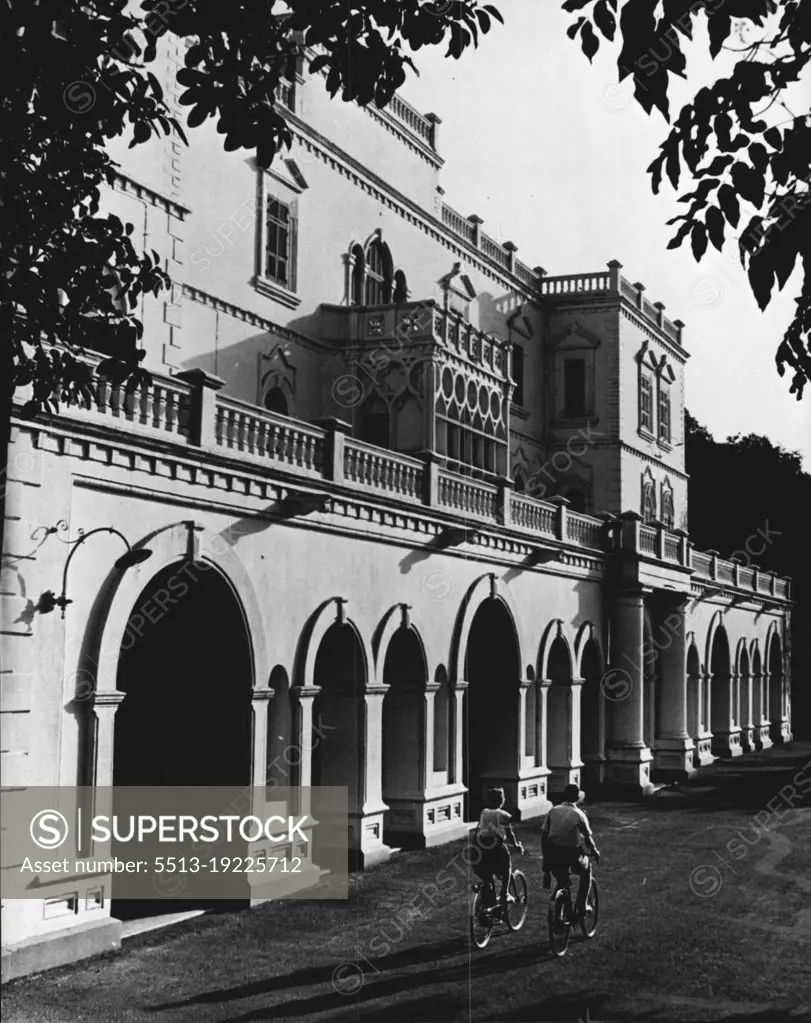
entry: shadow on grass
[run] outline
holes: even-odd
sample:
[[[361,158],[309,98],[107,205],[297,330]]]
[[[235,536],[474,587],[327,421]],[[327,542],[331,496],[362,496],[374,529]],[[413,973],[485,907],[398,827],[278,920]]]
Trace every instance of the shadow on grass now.
[[[272,994],[290,989],[320,987],[320,991],[302,996],[295,992],[281,1004],[248,1011],[238,1016],[222,1016],[231,1023],[288,1018],[301,1019],[310,1014],[341,1010],[334,1018],[341,1019],[346,1006],[356,1019],[363,1008],[373,1002],[412,991],[417,987],[451,984],[459,985],[460,997],[453,1000],[454,1018],[467,1018],[467,990],[469,981],[526,967],[530,968],[554,957],[536,942],[522,946],[515,946],[502,952],[470,956],[467,938],[457,939],[409,948],[379,960],[338,964],[300,970],[290,974],[231,988],[211,990],[191,998],[149,1007],[149,1012],[160,1012],[190,1006],[226,1002]],[[392,976],[390,972],[463,956],[462,962]],[[400,1019],[391,1015],[391,1007],[386,1007],[386,1020]],[[338,988],[345,984],[351,994],[340,994]],[[447,1001],[450,996],[443,994],[442,998]],[[337,987],[332,981],[338,976]]]

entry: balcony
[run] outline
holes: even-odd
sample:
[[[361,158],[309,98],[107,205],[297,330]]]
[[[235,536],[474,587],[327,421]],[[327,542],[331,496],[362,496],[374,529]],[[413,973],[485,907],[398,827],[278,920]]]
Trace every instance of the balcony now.
[[[404,508],[423,508],[455,520],[509,532],[517,539],[586,551],[602,557],[621,550],[641,563],[684,572],[717,588],[784,601],[791,600],[790,580],[692,549],[687,536],[642,523],[636,513],[627,513],[613,523],[571,511],[559,503],[545,502],[513,491],[507,479],[494,482],[473,479],[448,469],[435,457],[418,458],[383,449],[348,436],[348,425],[337,419],[312,425],[217,393],[222,382],[196,369],[173,379],[155,374],[149,386],[129,395],[122,389],[100,381],[92,407],[63,407],[60,415],[48,420],[63,434],[83,432],[97,439],[102,431],[118,438],[133,453],[139,446],[148,450],[133,457],[144,460],[172,447],[187,460],[196,452],[204,464],[198,472],[214,474],[229,461],[272,473],[275,479],[338,498],[354,493]],[[38,423],[18,420],[17,426],[38,429]],[[448,328],[444,318],[441,331],[431,326],[432,335]]]
[[[434,298],[422,301],[374,306],[349,306],[323,305],[319,307],[320,334],[323,340],[346,348],[359,347],[366,351],[378,343],[382,354],[398,352],[405,346],[427,345],[441,347],[503,381],[508,379],[509,361],[507,357],[508,345],[489,334],[474,327],[458,313],[444,309]]]

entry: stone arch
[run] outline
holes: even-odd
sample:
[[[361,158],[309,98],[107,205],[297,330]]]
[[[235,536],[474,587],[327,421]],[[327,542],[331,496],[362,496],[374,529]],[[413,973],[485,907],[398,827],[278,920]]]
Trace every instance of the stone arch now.
[[[772,622],[767,633],[766,644],[766,670],[768,674],[768,696],[767,701],[770,736],[773,743],[785,742],[787,729],[785,725],[788,715],[786,677],[786,666],[784,662],[784,651],[783,638],[776,623]]]
[[[741,747],[746,751],[754,750],[753,721],[753,689],[749,645],[745,638],[741,638],[737,644],[735,660],[735,692],[737,713],[736,718],[737,723],[741,730]]]
[[[363,671],[367,687],[375,685],[376,681],[374,654],[362,632],[351,618],[347,617],[345,608],[346,598],[332,597],[323,602],[310,617],[302,631],[297,650],[294,671],[294,685],[310,687],[315,685],[315,668],[317,655],[324,637],[334,624],[346,625],[353,631],[362,651]]]
[[[582,659],[587,643],[592,642],[596,644],[602,664],[605,664],[604,650],[599,630],[591,620],[587,620],[579,628],[573,643],[574,659],[574,672],[576,677],[582,677]]]
[[[575,644],[575,675],[582,678],[580,736],[580,756],[584,763],[582,783],[588,791],[602,784],[605,759],[605,702],[601,688],[601,681],[605,668],[605,662],[597,628],[590,621],[580,628]]]
[[[375,629],[372,639],[372,650],[374,659],[375,677],[382,680],[382,673],[389,646],[395,634],[403,627],[413,631],[422,651],[423,656],[427,667],[428,659],[423,639],[425,632],[424,624],[419,610],[403,603],[397,603],[390,608],[385,613]]]
[[[518,779],[522,755],[521,714],[522,691],[521,682],[522,664],[515,621],[506,601],[491,589],[489,595],[484,590],[484,599],[474,601],[475,612],[465,625],[465,640],[463,649],[465,689],[462,704],[463,718],[455,723],[461,727],[463,779],[468,788],[468,815],[475,819],[482,808],[487,789],[496,786],[504,787],[509,807],[518,806]]]
[[[705,711],[705,702],[702,681],[701,660],[694,632],[689,632],[685,638],[686,656],[687,727],[687,731],[696,744],[706,730]]]
[[[722,756],[731,756],[740,752],[739,729],[733,724],[735,708],[734,704],[733,683],[732,652],[727,631],[720,615],[715,615],[708,638],[708,664],[710,695],[710,725],[713,735],[713,751]]]
[[[92,677],[96,693],[114,692],[119,653],[137,600],[150,580],[157,577],[172,565],[186,563],[188,571],[177,570],[189,586],[206,571],[216,570],[223,576],[242,609],[251,646],[253,690],[266,690],[270,670],[265,618],[248,572],[234,548],[221,534],[209,531],[188,520],[152,532],[134,544],[134,548],[149,548],[154,553],[146,562],[124,571],[113,568],[100,589],[89,616],[81,654],[82,678]]]
[[[562,619],[555,619],[550,622],[545,629],[539,646],[538,665],[538,678],[543,679],[548,679],[549,657],[552,646],[556,640],[560,639],[565,645],[572,670],[577,662],[574,655],[573,646],[566,627]]]
[[[498,580],[494,573],[489,573],[478,579],[471,585],[463,598],[457,615],[455,628],[453,632],[449,662],[449,676],[452,682],[465,680],[464,662],[469,641],[471,625],[480,607],[489,599],[495,599],[503,605],[510,619],[514,633],[519,665],[523,663],[521,656],[520,639],[513,612],[508,602],[500,592]]]

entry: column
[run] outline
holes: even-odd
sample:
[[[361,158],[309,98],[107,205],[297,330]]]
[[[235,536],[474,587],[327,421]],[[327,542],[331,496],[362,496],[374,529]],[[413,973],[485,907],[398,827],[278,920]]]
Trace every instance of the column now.
[[[712,752],[712,733],[710,729],[710,693],[709,674],[701,671],[696,677],[698,712],[698,729],[695,736],[696,755],[696,766],[701,767],[712,763],[714,759]]]
[[[619,591],[614,598],[610,623],[611,654],[609,668],[601,682],[601,689],[606,702],[606,778],[608,785],[631,793],[642,794],[652,791],[650,776],[651,753],[644,741],[643,721],[644,707],[643,639],[644,633],[644,596],[641,590]]]
[[[755,750],[754,737],[753,706],[752,675],[748,671],[740,675],[740,717],[739,724],[741,728],[741,747],[743,751],[748,752]]]
[[[579,784],[582,761],[580,757],[580,735],[581,701],[583,678],[574,678],[565,683],[553,683],[548,697],[549,717],[549,728],[552,738],[549,749],[550,791],[560,794],[569,783]]]
[[[662,780],[683,780],[693,773],[693,757],[694,741],[688,729],[687,697],[685,600],[665,605],[658,631],[661,640],[656,644],[659,668],[657,682],[659,687],[655,739],[656,744],[655,769]]]
[[[767,671],[763,671],[760,675],[760,707],[759,716],[760,732],[759,749],[768,749],[773,745],[769,715],[769,699],[770,675]]]
[[[294,782],[299,788],[299,801],[296,813],[308,814],[312,811],[309,789],[312,784],[312,760],[313,744],[312,740],[313,720],[313,704],[320,688],[313,686],[295,686],[290,689],[294,709],[292,743],[301,750],[301,760],[294,774]]]
[[[736,690],[739,676],[736,672],[718,673],[710,675],[711,700],[712,751],[718,757],[733,757],[741,755],[742,751],[740,743],[740,728],[736,720]]]
[[[382,720],[383,700],[390,687],[384,685],[369,685],[362,694],[363,705],[362,710],[364,743],[361,751],[362,789],[362,804],[354,811],[350,804],[350,826],[353,838],[353,846],[359,857],[359,865],[364,868],[386,860],[391,856],[391,849],[383,843],[384,815],[388,808],[382,799]]]
[[[468,686],[468,682],[463,680],[457,680],[452,687],[453,700],[451,706],[451,754],[449,760],[449,781],[463,783],[464,779],[463,747],[464,725],[464,702],[465,692]]]

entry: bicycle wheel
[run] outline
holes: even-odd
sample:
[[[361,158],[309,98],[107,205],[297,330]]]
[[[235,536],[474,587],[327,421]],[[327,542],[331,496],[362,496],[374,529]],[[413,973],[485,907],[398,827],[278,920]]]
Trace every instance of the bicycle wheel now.
[[[548,912],[549,941],[553,954],[559,957],[564,955],[568,948],[569,941],[570,925],[567,914],[565,891],[559,890],[550,901]]]
[[[471,907],[470,926],[471,939],[477,948],[484,949],[489,943],[493,928],[493,922],[489,913],[485,910],[481,891],[477,891],[474,896]]]
[[[528,887],[525,875],[519,870],[515,870],[510,879],[508,891],[515,901],[507,904],[505,917],[508,928],[512,931],[520,930],[526,919],[528,904]]]
[[[595,935],[597,927],[599,915],[599,895],[596,879],[592,877],[591,884],[587,899],[587,907],[585,916],[581,920],[581,927],[583,934],[586,939],[591,939]]]

